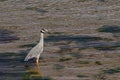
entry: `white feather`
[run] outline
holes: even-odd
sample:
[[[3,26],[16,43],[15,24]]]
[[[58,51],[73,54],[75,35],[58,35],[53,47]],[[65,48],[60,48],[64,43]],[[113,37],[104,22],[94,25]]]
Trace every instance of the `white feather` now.
[[[24,61],[28,61],[30,59],[35,58],[39,59],[40,56],[43,51],[43,33],[41,33],[41,37],[39,43],[34,47],[33,47],[25,58]]]

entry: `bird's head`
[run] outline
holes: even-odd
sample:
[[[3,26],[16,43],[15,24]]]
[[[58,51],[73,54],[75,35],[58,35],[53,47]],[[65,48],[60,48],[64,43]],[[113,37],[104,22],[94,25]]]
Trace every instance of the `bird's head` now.
[[[48,32],[48,30],[46,29],[42,29],[41,32],[42,33]]]

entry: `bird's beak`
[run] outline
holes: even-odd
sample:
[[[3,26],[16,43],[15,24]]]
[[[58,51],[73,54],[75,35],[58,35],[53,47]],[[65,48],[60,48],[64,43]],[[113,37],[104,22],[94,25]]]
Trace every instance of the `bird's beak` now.
[[[49,34],[51,34],[50,30],[45,31]]]
[[[47,33],[50,34],[52,33],[48,31]]]

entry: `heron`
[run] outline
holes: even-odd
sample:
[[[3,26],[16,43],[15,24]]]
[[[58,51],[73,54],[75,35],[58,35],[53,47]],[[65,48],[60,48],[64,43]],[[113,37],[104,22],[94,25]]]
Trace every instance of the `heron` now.
[[[39,42],[36,46],[31,49],[25,58],[24,61],[28,61],[30,59],[35,58],[35,61],[38,66],[39,62],[39,58],[42,52],[43,52],[44,40],[44,33],[49,31],[46,29],[42,29],[40,32],[40,38]]]

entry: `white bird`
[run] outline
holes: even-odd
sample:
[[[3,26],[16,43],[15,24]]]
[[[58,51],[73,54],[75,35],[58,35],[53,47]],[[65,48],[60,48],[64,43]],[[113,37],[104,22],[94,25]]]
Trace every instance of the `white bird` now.
[[[42,52],[43,52],[44,40],[44,33],[49,31],[46,29],[42,29],[40,34],[40,38],[39,42],[36,46],[32,48],[25,58],[24,61],[28,61],[29,59],[36,58],[36,63],[38,66],[39,60],[39,58]]]

